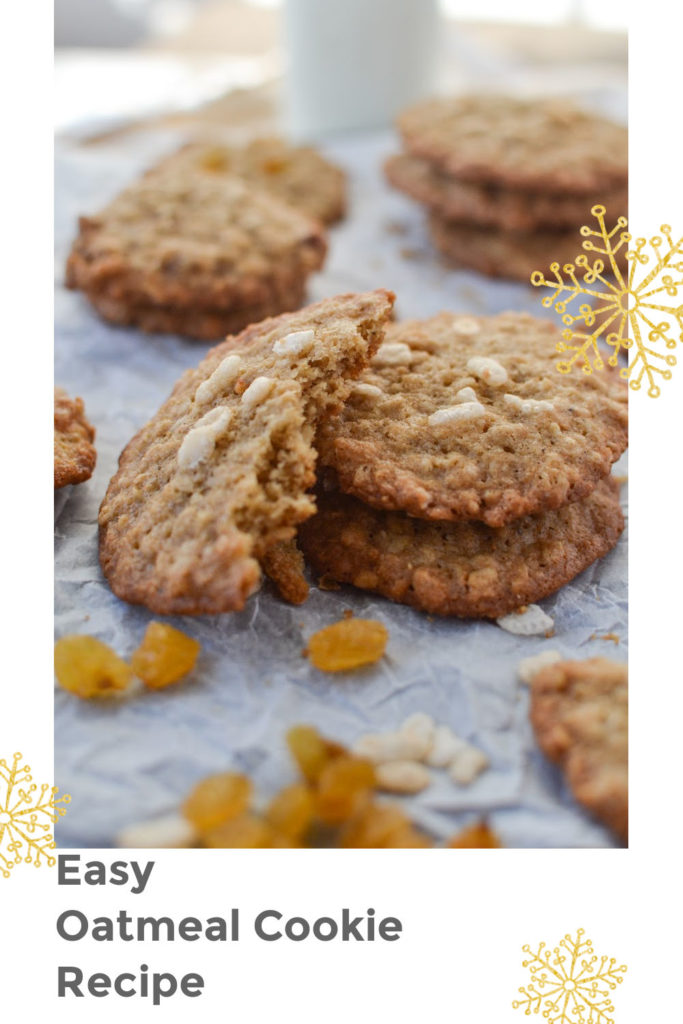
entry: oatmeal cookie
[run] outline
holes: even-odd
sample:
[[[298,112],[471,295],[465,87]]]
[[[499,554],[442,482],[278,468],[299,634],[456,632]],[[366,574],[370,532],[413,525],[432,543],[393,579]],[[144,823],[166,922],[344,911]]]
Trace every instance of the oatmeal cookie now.
[[[519,232],[530,232],[538,228],[546,231],[573,227],[577,250],[580,246],[579,227],[591,220],[592,196],[504,188],[499,185],[462,180],[441,171],[427,160],[402,153],[390,157],[385,164],[385,174],[392,185],[434,211],[440,221],[456,221]],[[615,191],[595,196],[594,201],[600,201],[615,219],[626,212],[628,205],[628,189],[624,186]]]
[[[212,349],[196,369],[185,372],[160,410],[125,448],[100,510],[100,561],[105,575],[117,596],[162,614],[209,614],[241,609],[260,581],[259,563],[274,546],[291,539],[298,523],[315,512],[308,490],[313,482],[316,453],[312,443],[316,422],[338,409],[348,394],[351,378],[357,376],[379,344],[394,296],[382,290],[362,295],[343,295],[253,326]],[[270,560],[268,570],[278,583],[277,562]]]
[[[568,263],[575,263],[577,257],[582,251],[582,239],[577,230],[516,232],[484,227],[469,223],[446,220],[434,212],[429,215],[429,232],[435,247],[448,262],[494,277],[500,277],[529,283],[533,272],[539,270],[547,273],[551,264],[555,262],[562,266]]]
[[[498,529],[479,522],[430,522],[395,512],[383,512],[336,491],[322,490],[318,498],[318,513],[299,527],[298,542],[315,571],[329,579],[352,584],[429,613],[470,618],[496,618],[551,594],[614,547],[624,526],[616,480],[610,477],[600,482],[589,497],[542,514],[525,517]]]
[[[218,142],[198,141],[189,143],[163,160],[150,174],[170,168],[181,168],[186,172],[201,171],[216,175],[227,174],[237,175],[253,185],[266,191],[311,217],[325,224],[333,224],[344,216],[346,209],[346,176],[343,170],[324,158],[316,149],[306,146],[294,146],[277,137],[256,138],[243,147],[232,146]]]
[[[83,482],[91,477],[96,463],[96,451],[94,445],[95,431],[85,416],[84,404],[81,398],[71,399],[63,389],[54,387],[54,489]]]
[[[575,798],[626,843],[628,836],[628,699],[627,666],[601,657],[580,661],[562,661],[542,668],[533,678],[531,684],[531,720],[541,749],[551,760],[560,764]]]
[[[524,515],[555,508],[588,495],[627,446],[627,388],[616,372],[606,370],[587,375],[561,375],[555,368],[560,331],[553,323],[517,313],[480,317],[443,313],[429,319],[408,321],[389,326],[383,344],[355,386],[342,412],[320,426],[318,445],[322,464],[335,469],[341,490],[379,508],[403,511],[422,518],[453,520],[477,519],[497,527]]]
[[[307,277],[322,265],[327,248],[323,230],[316,222],[264,192],[254,189],[237,176],[184,174],[180,171],[146,176],[126,189],[96,217],[83,217],[67,263],[67,286],[81,289],[104,318],[118,324],[134,324],[151,331],[172,331],[196,338],[215,339],[238,330],[264,316],[294,308],[302,299]]]
[[[580,109],[571,102],[554,98],[529,100],[497,95],[479,95],[428,100],[415,105],[399,116],[398,127],[407,151],[426,160],[460,179],[512,188],[599,197],[625,187],[627,180],[627,129],[607,119]]]

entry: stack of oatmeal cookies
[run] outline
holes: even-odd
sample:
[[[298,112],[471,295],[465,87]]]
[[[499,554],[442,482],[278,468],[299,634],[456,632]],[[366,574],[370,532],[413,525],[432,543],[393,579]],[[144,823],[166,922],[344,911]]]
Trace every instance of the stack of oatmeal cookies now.
[[[406,110],[397,121],[405,152],[390,157],[384,167],[390,183],[427,207],[430,237],[441,254],[452,263],[492,276],[528,281],[533,270],[545,270],[553,262],[574,262],[581,245],[580,227],[589,222],[592,205],[602,204],[615,219],[627,211],[627,128],[558,99],[528,101],[493,94],[428,100]]]
[[[466,617],[498,618],[554,592],[614,546],[624,526],[617,485],[609,469],[627,445],[627,392],[618,372],[606,371],[578,379],[557,373],[554,363],[558,329],[552,324],[518,312],[476,317],[443,313],[433,317],[390,325],[380,346],[340,414],[323,422],[318,433],[319,468],[318,513],[299,526],[299,543],[313,568],[328,579],[354,584],[430,613]]]
[[[525,314],[509,313],[487,317],[443,313],[425,320],[388,324],[394,296],[382,289],[373,293],[343,295],[253,326],[213,349],[195,370],[184,373],[167,402],[125,449],[100,511],[100,554],[104,572],[118,596],[166,614],[210,614],[241,609],[266,572],[286,599],[298,604],[308,595],[302,554],[319,577],[369,590],[432,614],[496,619],[555,591],[614,546],[624,526],[617,486],[609,471],[628,443],[626,382],[612,369],[577,379],[555,369],[556,326]]]

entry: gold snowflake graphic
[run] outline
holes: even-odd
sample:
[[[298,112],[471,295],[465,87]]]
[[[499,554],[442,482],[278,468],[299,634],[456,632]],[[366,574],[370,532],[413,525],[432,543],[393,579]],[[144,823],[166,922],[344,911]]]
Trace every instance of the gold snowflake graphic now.
[[[9,877],[13,867],[22,862],[33,863],[37,868],[44,863],[52,867],[57,860],[48,851],[55,849],[51,826],[67,812],[64,806],[70,802],[70,795],[57,796],[58,788],[43,784],[39,787],[32,779],[30,766],[22,763],[22,753],[15,753],[10,767],[4,759],[0,759],[0,871],[5,878]]]
[[[669,225],[661,225],[661,235],[635,239],[635,248],[627,249],[633,237],[626,231],[627,219],[621,216],[610,231],[605,224],[605,206],[595,205],[591,211],[598,224],[598,230],[585,226],[581,228],[583,250],[597,254],[593,263],[584,252],[562,268],[556,261],[549,269],[556,280],[550,280],[539,270],[531,275],[531,285],[549,287],[554,293],[541,301],[544,308],[555,307],[565,326],[557,350],[568,355],[555,365],[561,373],[568,373],[577,365],[587,374],[604,368],[603,353],[598,342],[604,342],[612,351],[606,361],[612,366],[617,366],[620,352],[632,350],[629,364],[620,370],[621,376],[629,381],[630,388],[637,391],[646,377],[649,397],[659,397],[661,390],[656,379],[669,380],[677,360],[670,352],[683,337],[683,237],[674,243]],[[573,313],[567,309],[578,296],[587,300]],[[669,333],[676,325],[680,332],[677,339]],[[652,252],[646,253],[648,243]]]
[[[528,985],[519,989],[524,999],[513,1001],[513,1009],[523,1007],[527,1016],[540,1013],[551,1024],[614,1024],[611,1014],[614,1010],[610,995],[623,980],[623,975],[627,969],[626,965],[616,966],[615,958],[599,957],[594,954],[592,942],[584,938],[584,929],[578,929],[575,940],[568,933],[551,952],[542,942],[535,953],[528,944],[523,947],[524,952],[531,954],[530,959],[523,961],[533,977]]]

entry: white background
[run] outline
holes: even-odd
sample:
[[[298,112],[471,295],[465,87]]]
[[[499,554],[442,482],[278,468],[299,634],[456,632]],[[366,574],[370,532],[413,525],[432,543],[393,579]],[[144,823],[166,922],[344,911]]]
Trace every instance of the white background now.
[[[524,1019],[510,1004],[527,977],[521,966],[523,943],[556,942],[565,932],[584,926],[597,949],[629,964],[629,973],[616,995],[617,1024],[642,1024],[676,1019],[680,950],[680,860],[681,602],[680,455],[683,366],[679,366],[658,401],[637,394],[631,402],[631,848],[627,851],[400,851],[162,852],[145,895],[136,897],[121,889],[57,888],[55,871],[21,866],[10,880],[0,879],[0,1012],[6,1021],[45,1012],[55,1021],[146,1019],[148,1012],[172,1022],[197,1012],[212,1020],[369,1021],[380,1014],[399,1024],[428,1016],[486,1024]],[[1,280],[3,284],[2,465],[3,602],[1,756],[23,750],[38,782],[52,779],[51,494],[51,280],[50,25],[33,4],[15,4],[5,10],[1,61],[3,121]],[[680,128],[680,14],[670,2],[652,1],[631,10],[631,223],[634,233],[653,234],[664,221],[683,234]],[[207,916],[241,906],[244,938],[239,944],[178,943],[145,950],[133,944],[63,943],[53,927],[59,911],[72,905],[94,916],[126,908],[132,913]],[[259,943],[248,935],[249,916],[271,905],[289,914],[334,915],[343,906],[401,917],[404,938],[388,945]],[[156,970],[199,971],[206,979],[206,994],[192,1001],[177,997],[158,1010],[138,1000],[56,1000],[56,964],[73,963],[90,970],[133,970],[144,961]]]

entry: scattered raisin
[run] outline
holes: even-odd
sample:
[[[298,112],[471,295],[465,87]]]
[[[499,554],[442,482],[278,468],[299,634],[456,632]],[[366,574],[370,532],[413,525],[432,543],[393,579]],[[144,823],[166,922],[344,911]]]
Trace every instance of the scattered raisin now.
[[[313,726],[299,725],[288,730],[287,742],[306,780],[285,787],[274,796],[263,813],[251,808],[252,786],[248,777],[233,773],[217,774],[202,780],[190,794],[182,808],[184,818],[195,830],[196,845],[212,848],[291,848],[312,847],[373,848],[429,848],[434,846],[432,839],[415,826],[400,806],[375,801],[378,778],[374,764],[369,760],[352,754],[343,746],[320,735]],[[444,845],[451,848],[493,848],[501,845],[497,837],[482,821],[462,831]]]
[[[374,663],[384,655],[388,638],[388,632],[383,624],[374,620],[351,618],[344,619],[317,632],[310,637],[306,653],[316,668],[329,672],[345,671]]]
[[[107,645],[91,636],[73,634],[62,637],[55,645],[54,658],[56,678],[62,687],[82,698],[100,698],[119,694],[127,689],[133,679],[133,669]]]
[[[286,169],[288,162],[286,158],[272,156],[263,161],[261,166],[264,173],[270,175],[279,175]]]
[[[313,820],[315,804],[312,792],[305,784],[297,783],[281,790],[270,803],[266,811],[266,818],[276,832],[293,840],[299,840],[309,828]]]
[[[252,814],[246,813],[237,816],[212,829],[203,836],[205,846],[212,848],[264,848],[273,846],[274,833],[266,821]]]
[[[194,668],[200,649],[200,644],[182,632],[168,625],[154,621],[148,625],[142,643],[134,653],[131,660],[131,665],[134,672],[150,689],[161,689],[180,680]]]
[[[208,832],[244,813],[249,805],[252,789],[251,781],[244,776],[234,773],[223,773],[207,777],[198,783],[185,801],[182,810],[185,817],[202,833]]]
[[[348,755],[344,755],[333,760],[324,768],[318,781],[316,796],[316,814],[324,824],[340,824],[346,821],[362,807],[365,798],[375,785],[375,769],[370,761]]]
[[[468,827],[450,839],[445,845],[449,848],[500,848],[502,845],[498,838],[486,823],[480,822]]]
[[[391,845],[391,839],[397,833],[401,832],[410,825],[410,821],[399,807],[387,804],[379,804],[373,803],[368,806],[345,826],[341,836],[341,845],[345,847],[358,848],[382,848]]]
[[[228,170],[229,164],[228,151],[218,146],[207,149],[203,154],[201,160],[201,168],[206,171],[215,172],[223,172]]]
[[[287,734],[287,742],[291,752],[301,772],[306,780],[311,783],[316,781],[324,768],[330,760],[346,752],[344,748],[322,737],[313,726],[301,725],[290,729]]]

